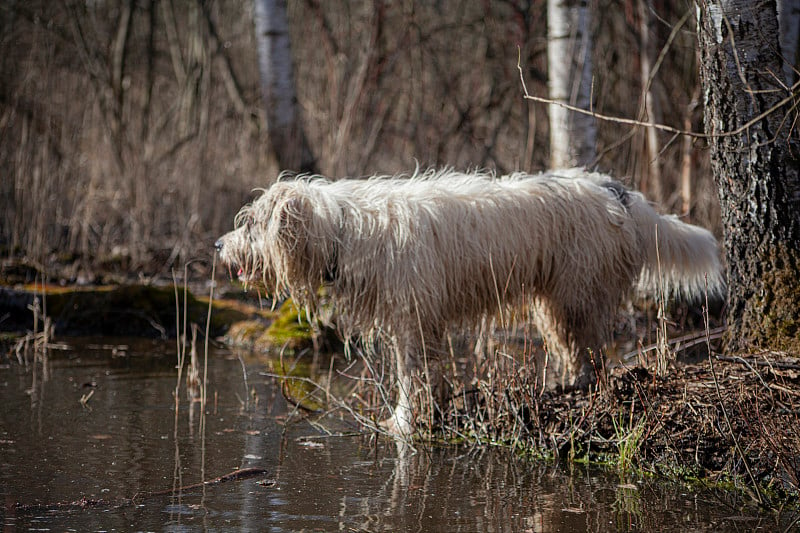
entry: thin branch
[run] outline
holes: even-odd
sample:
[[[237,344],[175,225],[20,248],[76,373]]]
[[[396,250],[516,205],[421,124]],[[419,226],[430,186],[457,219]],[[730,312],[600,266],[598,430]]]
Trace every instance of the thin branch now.
[[[730,137],[739,135],[747,130],[785,105],[795,100],[795,93],[800,87],[800,80],[792,86],[789,95],[767,110],[747,122],[738,128],[729,132],[709,134],[684,130],[666,125],[657,123],[611,116],[584,109],[551,99],[530,95],[526,86],[521,65],[521,52],[518,46],[518,68],[523,91],[523,98],[537,102],[557,105],[574,112],[589,115],[599,120],[644,127],[650,127],[671,133],[705,139]]]
[[[708,310],[708,293],[706,290],[705,301],[705,305],[703,309],[703,316],[706,334],[706,340],[709,356],[708,360],[717,398],[719,402],[719,407],[721,410],[735,448],[739,454],[746,471],[750,479],[755,492],[756,499],[759,504],[763,504],[763,499],[757,482],[750,468],[748,458],[742,449],[740,445],[729,417],[722,396],[719,383],[714,365],[714,357],[711,349]]]

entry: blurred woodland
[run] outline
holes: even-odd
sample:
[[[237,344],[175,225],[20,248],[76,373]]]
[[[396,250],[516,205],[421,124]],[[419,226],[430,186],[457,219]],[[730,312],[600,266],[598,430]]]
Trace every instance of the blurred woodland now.
[[[44,272],[53,265],[69,265],[61,274],[69,282],[93,281],[98,272],[115,270],[149,276],[167,274],[193,260],[196,275],[207,274],[215,238],[232,228],[234,215],[258,187],[267,187],[280,173],[269,147],[260,92],[251,0],[96,0],[56,2],[29,0],[4,2],[0,8],[0,258],[22,258]],[[524,100],[517,51],[529,94],[547,96],[547,28],[545,0],[346,1],[294,0],[289,3],[289,20],[297,90],[304,127],[320,173],[334,177],[410,172],[416,165],[534,172],[548,168],[548,105]],[[593,109],[605,115],[650,120],[684,130],[703,131],[693,2],[688,0],[593,0]],[[664,208],[718,231],[719,210],[704,141],[657,131],[657,153],[648,147],[645,128],[610,122],[599,122],[595,166],[640,189]],[[642,61],[649,62],[650,79],[643,79]],[[645,110],[643,94],[649,92],[651,103]]]

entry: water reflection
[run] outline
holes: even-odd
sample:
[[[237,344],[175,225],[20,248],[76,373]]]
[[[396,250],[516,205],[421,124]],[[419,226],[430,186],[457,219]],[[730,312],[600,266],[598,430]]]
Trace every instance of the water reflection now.
[[[70,342],[70,349],[55,352],[36,370],[13,362],[0,369],[0,489],[4,527],[8,530],[36,528],[62,530],[132,529],[194,531],[209,529],[367,531],[568,531],[772,530],[787,525],[789,518],[740,514],[738,504],[712,492],[694,493],[683,487],[648,480],[625,484],[612,473],[582,469],[571,470],[533,463],[492,447],[399,449],[396,443],[370,435],[332,437],[321,434],[311,423],[295,418],[272,380],[259,375],[263,362],[247,354],[213,351],[208,362],[207,407],[202,417],[199,403],[188,398],[184,376],[177,404],[174,395],[177,377],[174,345],[146,341],[96,339]],[[196,488],[184,493],[174,490],[248,466],[267,469],[267,475]],[[76,502],[83,498],[104,501],[101,505],[80,510],[64,506],[20,511],[14,504],[48,504]],[[325,420],[326,427],[334,432],[353,429],[343,421]],[[83,405],[80,401],[90,390],[95,392]]]

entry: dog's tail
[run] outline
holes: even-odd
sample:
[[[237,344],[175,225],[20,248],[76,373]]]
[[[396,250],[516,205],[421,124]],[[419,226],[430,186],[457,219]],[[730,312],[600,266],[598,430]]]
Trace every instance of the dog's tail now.
[[[703,228],[683,222],[675,216],[658,214],[639,193],[630,193],[635,197],[628,208],[636,223],[639,243],[645,256],[645,261],[640,276],[638,289],[647,294],[657,294],[662,290],[669,294],[693,299],[707,294],[711,296],[721,295],[724,291],[725,285],[717,241],[711,232]]]

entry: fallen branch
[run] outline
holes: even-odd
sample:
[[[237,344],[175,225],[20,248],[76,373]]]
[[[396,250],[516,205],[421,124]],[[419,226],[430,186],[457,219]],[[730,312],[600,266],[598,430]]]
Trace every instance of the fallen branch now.
[[[770,367],[785,370],[800,370],[800,363],[793,363],[776,361],[760,360],[748,360],[741,356],[727,356],[719,355],[715,357],[717,360],[740,364]]]
[[[92,499],[84,497],[78,500],[70,502],[61,502],[50,504],[28,504],[16,503],[15,508],[16,512],[22,514],[30,514],[77,511],[89,508],[118,508],[131,505],[144,499],[167,495],[180,495],[201,488],[231,481],[238,481],[266,474],[266,470],[259,468],[244,468],[229,473],[219,477],[193,484],[160,491],[138,492],[132,498],[106,499]]]

